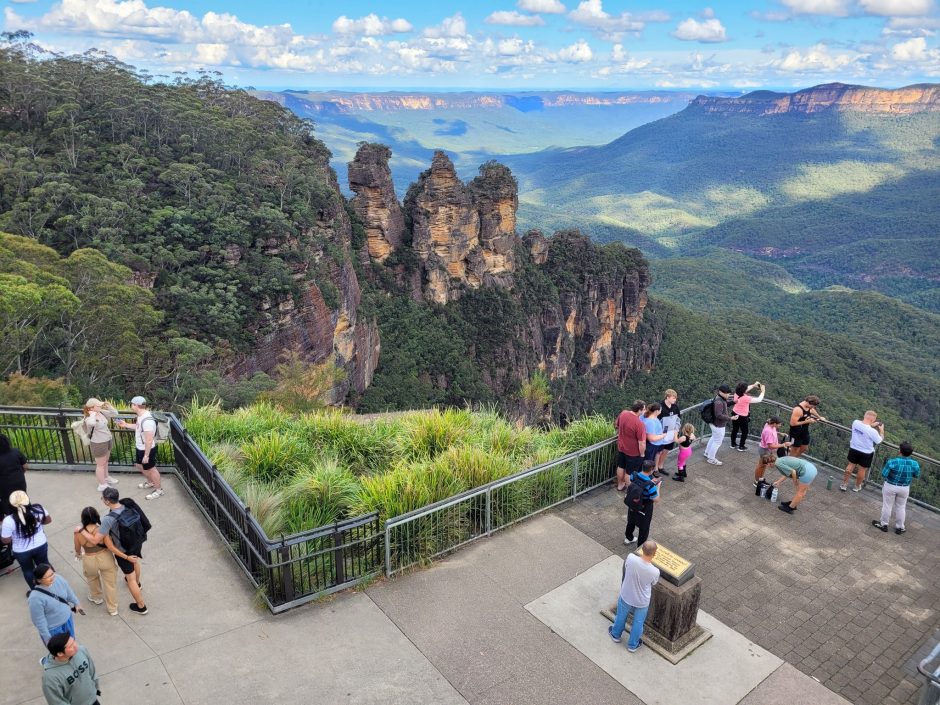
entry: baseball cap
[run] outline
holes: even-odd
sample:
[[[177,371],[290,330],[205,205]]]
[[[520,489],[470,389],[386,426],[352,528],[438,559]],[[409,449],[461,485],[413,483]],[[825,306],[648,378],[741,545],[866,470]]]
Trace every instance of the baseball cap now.
[[[730,393],[731,391],[730,386],[726,384],[722,384],[718,387],[718,391],[724,393]],[[138,402],[131,402],[134,403],[140,403]]]
[[[148,402],[145,397],[139,395],[134,397],[129,401],[133,405],[144,405]]]

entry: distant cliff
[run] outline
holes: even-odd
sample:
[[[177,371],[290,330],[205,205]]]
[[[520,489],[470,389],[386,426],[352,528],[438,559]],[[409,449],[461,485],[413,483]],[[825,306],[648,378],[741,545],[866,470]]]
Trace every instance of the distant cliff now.
[[[788,94],[768,91],[757,91],[738,97],[720,97],[698,96],[690,104],[690,108],[710,113],[748,114],[761,116],[788,113],[814,113],[832,110],[905,115],[926,112],[940,112],[940,84],[923,84],[894,89],[887,89],[832,83],[817,86]]]
[[[364,247],[372,260],[376,283],[389,273],[397,283],[390,292],[406,296],[418,304],[443,306],[465,336],[466,350],[496,398],[506,398],[517,392],[520,383],[541,369],[551,380],[573,384],[588,397],[610,384],[619,383],[638,371],[652,368],[662,335],[655,322],[643,321],[650,278],[648,265],[638,250],[616,245],[599,246],[577,231],[562,231],[549,238],[534,230],[521,239],[516,232],[517,184],[507,167],[493,162],[482,165],[479,176],[466,184],[458,178],[449,157],[437,151],[430,166],[408,190],[401,211],[388,173],[389,150],[377,145],[362,145],[349,166],[350,187],[357,195],[351,202],[368,236]],[[576,408],[590,399],[564,399],[562,408]],[[449,385],[446,375],[434,384]]]

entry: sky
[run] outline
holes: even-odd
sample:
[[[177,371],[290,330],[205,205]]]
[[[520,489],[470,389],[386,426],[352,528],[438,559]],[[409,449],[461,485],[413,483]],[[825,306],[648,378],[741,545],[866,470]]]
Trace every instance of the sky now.
[[[372,1],[268,0],[1,0],[3,31],[29,30],[44,48],[68,54],[99,48],[130,64],[159,76],[202,69],[220,72],[228,84],[272,89],[395,90],[645,90],[682,89],[710,90],[793,89],[834,81],[888,87],[940,81],[940,0],[756,0],[750,3],[669,1],[583,0]]]

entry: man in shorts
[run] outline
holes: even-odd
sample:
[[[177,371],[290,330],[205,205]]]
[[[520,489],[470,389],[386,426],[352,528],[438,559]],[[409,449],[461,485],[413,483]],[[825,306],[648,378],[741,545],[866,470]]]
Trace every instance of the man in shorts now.
[[[626,487],[628,478],[643,469],[643,460],[646,448],[646,428],[640,418],[646,407],[646,402],[637,399],[629,410],[623,410],[616,420],[617,440],[617,491],[623,491]]]
[[[162,488],[160,472],[156,467],[157,459],[157,451],[155,441],[157,423],[151,414],[149,404],[143,396],[136,396],[131,399],[131,407],[137,417],[135,423],[128,423],[122,420],[118,422],[118,426],[123,429],[133,429],[135,433],[135,443],[136,451],[135,466],[144,476],[144,481],[137,486],[141,489],[152,489],[150,493],[146,495],[146,500],[152,500],[163,496],[164,492]]]
[[[118,490],[110,486],[102,492],[102,500],[110,511],[102,517],[98,531],[102,535],[104,544],[113,554],[128,586],[130,592],[135,601],[128,608],[133,612],[140,615],[147,614],[148,610],[143,598],[140,586],[140,576],[141,572],[140,563],[142,546],[132,546],[124,547],[121,542],[118,524],[118,515],[126,511],[133,511],[120,503]]]
[[[787,456],[775,460],[774,464],[782,476],[773,483],[773,487],[779,487],[788,478],[793,481],[795,492],[794,497],[788,502],[780,501],[779,510],[792,514],[803,500],[810,485],[817,475],[817,467],[808,461],[798,457]]]
[[[855,493],[860,491],[864,483],[866,472],[871,466],[874,456],[875,446],[884,440],[884,427],[882,423],[877,421],[877,415],[875,411],[867,410],[861,420],[855,420],[852,425],[852,432],[847,459],[848,461],[840,488],[843,492],[847,491],[853,469],[856,473],[856,482],[852,489]]]

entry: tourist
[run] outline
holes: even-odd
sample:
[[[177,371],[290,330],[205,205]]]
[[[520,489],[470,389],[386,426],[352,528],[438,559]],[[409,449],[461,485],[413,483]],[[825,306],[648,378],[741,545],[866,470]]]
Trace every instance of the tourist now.
[[[743,452],[747,450],[746,444],[750,427],[750,404],[763,402],[765,394],[765,386],[758,381],[748,386],[744,381],[736,385],[732,408],[733,416],[731,436],[731,447]],[[756,398],[749,395],[749,392],[756,388],[760,393]],[[740,444],[736,442],[740,433]]]
[[[84,417],[83,422],[85,432],[88,436],[90,451],[96,466],[96,476],[98,483],[97,491],[100,492],[108,486],[117,484],[118,480],[109,476],[108,463],[113,443],[112,434],[109,427],[109,421],[117,417],[117,411],[107,402],[103,402],[95,398],[89,398],[83,408]]]
[[[673,479],[684,483],[687,476],[686,469],[687,460],[692,456],[692,444],[696,438],[694,426],[690,423],[686,423],[682,428],[680,433],[676,438],[676,442],[679,446],[679,450],[677,460],[677,472],[673,475]]]
[[[653,469],[654,473],[656,469],[656,464],[655,460],[658,456],[662,447],[662,442],[666,435],[663,431],[662,423],[659,418],[659,412],[661,408],[660,403],[654,402],[648,405],[641,419],[646,431],[646,448],[644,456],[644,461],[653,461]]]
[[[659,580],[660,570],[651,564],[659,547],[653,539],[642,543],[640,556],[633,552],[628,555],[624,563],[623,578],[618,599],[615,621],[607,630],[613,642],[620,643],[627,619],[632,611],[633,618],[627,646],[629,652],[634,652],[640,647],[643,630],[652,594],[652,588]]]
[[[73,538],[76,559],[82,561],[83,574],[90,590],[89,601],[96,605],[105,604],[110,616],[116,616],[118,612],[116,583],[117,569],[114,556],[103,544],[103,535],[98,531],[101,521],[98,511],[93,507],[85,507],[81,513],[81,524],[74,529]]]
[[[713,465],[723,465],[723,462],[717,459],[717,453],[723,440],[728,422],[733,421],[736,417],[729,414],[728,400],[732,391],[727,384],[723,384],[718,387],[713,402],[713,420],[709,423],[711,430],[711,436],[707,444],[705,452],[706,461]]]
[[[793,481],[795,493],[792,499],[788,502],[780,501],[779,509],[788,513],[793,513],[805,497],[807,491],[817,474],[817,467],[808,461],[798,457],[788,457],[778,458],[773,462],[782,476],[772,484],[777,488],[788,478]]]
[[[164,496],[161,481],[160,471],[156,468],[157,456],[157,451],[155,443],[157,424],[150,411],[148,401],[142,396],[136,396],[131,399],[131,407],[137,417],[135,423],[128,423],[122,420],[118,421],[118,426],[123,429],[133,429],[135,433],[135,441],[136,453],[135,466],[143,475],[145,480],[137,486],[141,489],[153,489],[146,497],[148,501]]]
[[[48,562],[48,548],[47,539],[43,527],[51,522],[52,518],[41,505],[31,503],[26,492],[19,490],[12,493],[8,499],[14,512],[4,518],[0,530],[0,541],[6,544],[12,544],[12,554],[19,564],[28,587],[32,589],[35,582],[33,576],[35,567]]]
[[[137,540],[135,545],[124,546],[121,539],[119,515],[128,511],[136,512],[141,520],[137,523],[143,523],[143,516],[138,507],[125,506],[120,499],[118,491],[113,486],[102,491],[102,499],[109,511],[101,520],[97,533],[102,536],[102,541],[114,556],[135,602],[129,605],[130,610],[139,615],[145,615],[148,611],[140,586],[142,544],[146,537]]]
[[[52,636],[47,644],[49,654],[41,660],[43,668],[42,689],[48,705],[99,705],[98,696],[100,696],[99,683],[94,662],[87,650],[76,642],[73,636],[66,634],[59,634]]]
[[[808,450],[810,439],[809,426],[826,420],[815,411],[821,402],[816,395],[810,395],[793,408],[789,423],[789,433],[792,443],[789,454],[793,457],[799,457]]]
[[[639,417],[647,406],[643,400],[635,400],[631,409],[622,411],[616,421],[618,455],[617,453],[617,490],[621,492],[625,489],[628,477],[641,470],[646,447],[646,429]]]
[[[884,482],[882,490],[883,502],[880,520],[873,520],[871,524],[886,533],[892,511],[895,515],[895,533],[899,535],[905,533],[906,506],[909,496],[910,487],[912,480],[920,476],[920,465],[916,460],[910,457],[913,452],[913,445],[908,441],[904,441],[899,446],[900,456],[890,459],[885,465],[882,471],[882,475]]]
[[[645,461],[642,470],[631,475],[631,485],[635,484],[640,494],[640,501],[635,507],[628,501],[631,497],[632,490],[628,489],[625,501],[628,507],[627,523],[625,529],[624,545],[629,545],[636,541],[638,545],[642,545],[648,538],[653,514],[654,504],[659,501],[659,487],[660,481],[653,478],[654,465],[653,460]],[[633,538],[634,530],[638,531],[637,539]]]
[[[863,419],[852,421],[852,432],[847,459],[848,461],[840,488],[843,492],[847,491],[850,478],[854,469],[856,473],[856,481],[852,491],[859,492],[864,484],[866,474],[872,463],[876,445],[881,443],[884,439],[884,428],[883,423],[877,421],[877,415],[875,411],[869,410],[864,413]]]
[[[44,563],[37,566],[34,571],[35,586],[28,595],[28,605],[31,619],[45,645],[54,634],[67,633],[74,638],[75,634],[73,613],[85,614],[75,593],[64,578],[56,573],[50,565]]]
[[[677,404],[678,394],[674,389],[666,389],[658,417],[662,424],[663,431],[666,435],[664,442],[659,444],[659,452],[655,458],[656,464],[655,471],[663,472],[668,453],[676,447],[676,440],[681,422],[681,410]]]
[[[771,416],[767,420],[762,430],[759,445],[759,456],[754,475],[754,487],[758,486],[763,478],[767,467],[774,464],[777,457],[782,457],[778,451],[783,450],[785,454],[792,444],[791,440],[781,442],[778,433],[781,421],[777,416]]]
[[[9,439],[6,435],[0,434],[0,519],[11,514],[14,510],[10,502],[10,495],[14,492],[19,491],[26,492],[27,486],[24,472],[28,469],[26,458],[20,450],[12,447]]]

